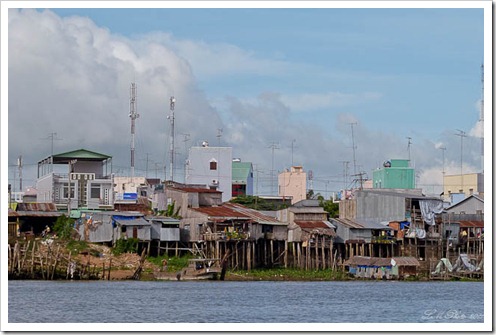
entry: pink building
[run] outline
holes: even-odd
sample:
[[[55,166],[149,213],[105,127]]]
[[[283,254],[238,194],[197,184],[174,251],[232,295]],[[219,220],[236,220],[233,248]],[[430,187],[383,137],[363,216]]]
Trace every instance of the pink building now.
[[[306,186],[306,180],[307,176],[305,171],[304,173],[302,166],[292,166],[290,170],[287,170],[279,174],[278,180],[279,190],[279,196],[286,197],[292,196],[292,204],[302,200],[305,200],[307,191]]]

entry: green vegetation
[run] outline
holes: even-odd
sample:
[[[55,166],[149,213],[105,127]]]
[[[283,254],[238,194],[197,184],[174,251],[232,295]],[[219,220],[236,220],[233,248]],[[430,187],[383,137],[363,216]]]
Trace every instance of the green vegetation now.
[[[291,204],[289,199],[287,203],[279,204],[269,202],[264,199],[254,196],[247,195],[245,196],[239,196],[231,200],[232,203],[237,203],[252,209],[259,210],[278,210],[286,208]]]
[[[292,268],[274,268],[270,269],[254,269],[248,272],[243,270],[237,271],[229,271],[228,274],[234,280],[238,279],[251,280],[294,281],[315,281],[338,280],[348,280],[349,278],[346,273],[339,271],[334,271],[330,269],[320,270],[308,270]]]
[[[188,262],[190,258],[195,258],[195,256],[189,253],[180,257],[170,257],[166,255],[164,255],[156,257],[148,257],[147,260],[152,263],[160,267],[162,266],[162,261],[167,258],[167,271],[170,272],[175,272],[179,271],[185,267],[188,266]]]
[[[136,253],[138,244],[138,239],[136,238],[129,238],[127,239],[121,239],[117,240],[113,249],[112,248],[112,253],[115,255],[119,255],[123,253]]]
[[[53,230],[57,236],[59,238],[63,240],[67,240],[71,239],[73,231],[74,223],[74,219],[69,218],[64,215],[58,217],[54,225]]]
[[[179,214],[181,207],[179,206],[176,210],[175,205],[175,201],[173,201],[170,205],[169,203],[166,210],[164,210],[158,211],[158,215],[164,216],[177,219],[181,219],[182,218]]]

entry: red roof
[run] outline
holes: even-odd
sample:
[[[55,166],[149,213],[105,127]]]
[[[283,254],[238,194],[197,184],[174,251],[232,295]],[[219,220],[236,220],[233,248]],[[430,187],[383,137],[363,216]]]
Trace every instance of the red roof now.
[[[221,191],[205,188],[186,187],[176,187],[172,189],[175,189],[190,193],[222,193]]]
[[[484,226],[484,221],[459,221],[460,225],[460,228],[483,228]]]
[[[207,207],[193,208],[193,210],[200,212],[209,216],[210,217],[217,217],[230,218],[249,219],[249,217],[242,214],[227,207],[223,206],[217,206],[213,207]]]

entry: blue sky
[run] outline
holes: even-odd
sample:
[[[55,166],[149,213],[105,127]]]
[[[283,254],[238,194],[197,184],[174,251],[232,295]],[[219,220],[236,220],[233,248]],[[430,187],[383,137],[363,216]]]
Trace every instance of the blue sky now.
[[[289,167],[293,139],[295,164],[301,164],[315,175],[314,189],[321,192],[337,191],[352,180],[345,180],[342,161],[352,161],[351,123],[356,123],[354,130],[358,166],[369,175],[387,159],[407,157],[408,136],[412,138],[411,154],[418,176],[418,184],[435,194],[442,183],[441,145],[447,147],[445,166],[448,173],[460,173],[460,138],[454,134],[458,128],[469,134],[464,143],[464,172],[481,171],[479,107],[482,92],[480,67],[484,60],[484,13],[482,8],[367,8],[179,9],[52,9],[9,10],[9,165],[13,166],[19,154],[32,166],[48,155],[49,141],[40,139],[55,131],[62,140],[55,142],[55,151],[62,152],[84,147],[112,155],[118,173],[126,174],[129,158],[128,84],[136,80],[138,87],[137,155],[143,172],[145,153],[157,166],[167,164],[167,138],[169,130],[166,118],[168,96],[176,95],[177,134],[189,134],[190,140],[178,135],[180,161],[184,161],[186,148],[205,139],[215,144],[222,128],[221,145],[233,146],[234,155],[254,163],[259,171],[261,193],[270,193],[271,143],[277,143],[275,171]],[[37,127],[24,127],[25,120],[38,120]],[[15,166],[9,169],[9,182],[14,182]],[[27,184],[33,184],[35,177],[26,177]],[[89,120],[102,119],[97,127]],[[70,124],[76,120],[80,126],[72,129]],[[145,171],[153,177],[156,172]]]

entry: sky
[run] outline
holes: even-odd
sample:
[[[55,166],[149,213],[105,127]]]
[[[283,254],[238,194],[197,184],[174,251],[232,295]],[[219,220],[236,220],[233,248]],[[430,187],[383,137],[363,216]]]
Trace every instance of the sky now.
[[[351,186],[359,173],[372,179],[372,172],[389,159],[410,159],[415,168],[417,185],[427,194],[439,194],[442,190],[442,175],[482,172],[482,137],[492,139],[490,100],[492,71],[487,42],[491,41],[490,22],[484,23],[484,6],[491,9],[491,2],[455,2],[461,8],[334,8],[333,2],[319,2],[319,9],[300,2],[300,8],[281,8],[284,3],[274,4],[272,9],[243,4],[243,8],[71,8],[64,2],[42,3],[47,7],[11,8],[7,11],[8,45],[8,62],[7,87],[2,84],[2,99],[8,97],[8,180],[15,192],[19,190],[18,156],[22,156],[22,188],[36,185],[36,163],[53,153],[57,154],[82,148],[112,156],[114,174],[130,176],[131,121],[129,115],[130,84],[137,84],[136,157],[136,175],[164,179],[164,166],[169,167],[169,97],[175,96],[175,180],[182,182],[187,149],[206,140],[213,146],[232,146],[234,157],[254,164],[256,194],[268,195],[277,192],[270,179],[292,165],[301,165],[313,177],[308,186],[328,198],[332,193]],[[482,64],[485,68],[485,123],[481,123]],[[491,141],[486,140],[485,151],[491,153]],[[163,2],[154,2],[159,7],[168,6]],[[7,113],[2,104],[2,118]]]

